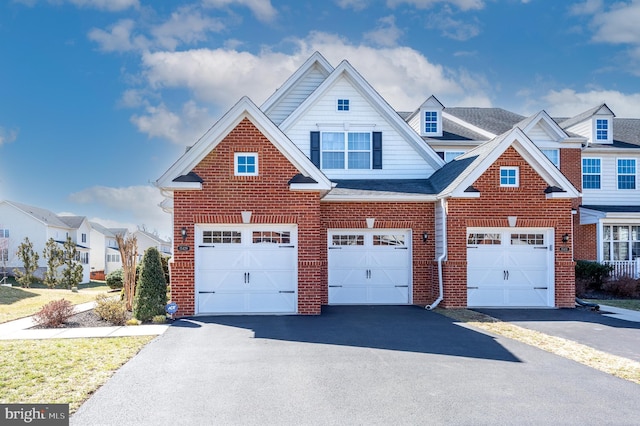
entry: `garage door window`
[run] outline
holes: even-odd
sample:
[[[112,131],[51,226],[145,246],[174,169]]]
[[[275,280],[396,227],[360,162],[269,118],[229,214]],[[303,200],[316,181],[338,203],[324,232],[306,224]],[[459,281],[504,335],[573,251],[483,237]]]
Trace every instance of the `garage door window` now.
[[[501,245],[501,234],[497,233],[470,233],[468,239],[468,245]]]
[[[241,244],[241,231],[231,231],[202,231],[202,240],[204,244]]]
[[[405,246],[405,235],[393,235],[385,234],[383,235],[373,235],[373,246]]]
[[[340,234],[333,234],[331,242],[332,246],[364,246],[364,235]]]
[[[544,234],[511,234],[511,245],[544,245]]]
[[[291,242],[290,231],[277,232],[279,231],[253,231],[252,236],[252,241],[254,244],[261,243],[285,244],[289,244]]]

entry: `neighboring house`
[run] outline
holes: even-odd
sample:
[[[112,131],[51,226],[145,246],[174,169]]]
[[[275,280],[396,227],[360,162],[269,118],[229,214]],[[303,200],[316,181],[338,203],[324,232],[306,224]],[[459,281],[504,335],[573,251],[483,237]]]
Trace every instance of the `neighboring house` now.
[[[92,245],[91,272],[95,279],[104,279],[110,273],[118,269],[122,268],[122,263],[116,237],[119,230],[107,228],[96,222],[91,222],[91,237]]]
[[[53,213],[48,210],[12,201],[5,200],[0,202],[0,216],[2,224],[1,238],[2,256],[9,274],[13,275],[13,269],[23,267],[22,262],[16,255],[17,247],[28,237],[33,244],[33,249],[40,255],[39,268],[36,273],[40,278],[46,270],[46,260],[41,256],[47,241],[52,237],[61,247],[69,236],[75,244],[79,253],[78,260],[83,267],[83,277],[81,283],[90,282],[90,237],[91,227],[85,216],[60,216]]]
[[[346,60],[334,68],[316,52],[260,107],[244,96],[155,182],[168,198],[161,206],[173,216],[175,249],[171,267],[172,297],[179,307],[178,315],[222,313],[286,313],[319,314],[325,304],[410,304],[451,307],[513,306],[526,307],[574,307],[575,290],[572,231],[581,187],[580,160],[583,137],[565,130],[543,111],[529,118],[497,109],[446,108],[433,96],[411,113],[397,113]]]
[[[171,241],[162,240],[158,235],[139,229],[132,233],[136,238],[137,242],[138,260],[141,260],[146,250],[151,247],[155,247],[163,257],[172,257]]]

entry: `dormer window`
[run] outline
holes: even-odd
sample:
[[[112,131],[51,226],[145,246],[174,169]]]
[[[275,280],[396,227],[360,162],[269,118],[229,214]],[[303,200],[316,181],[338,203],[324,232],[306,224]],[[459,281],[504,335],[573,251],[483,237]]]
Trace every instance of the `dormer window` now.
[[[337,111],[348,111],[350,110],[349,99],[338,99],[337,102]]]
[[[609,120],[607,119],[596,119],[596,141],[608,141],[609,139]]]
[[[438,133],[438,111],[425,111],[424,116],[424,129],[426,134],[433,134]]]

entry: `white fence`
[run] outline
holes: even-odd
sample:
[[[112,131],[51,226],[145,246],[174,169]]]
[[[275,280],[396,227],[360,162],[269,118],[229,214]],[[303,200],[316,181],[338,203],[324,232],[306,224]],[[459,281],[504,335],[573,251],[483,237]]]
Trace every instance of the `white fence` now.
[[[610,274],[610,278],[616,279],[623,276],[629,276],[635,279],[640,278],[640,257],[632,261],[609,261],[603,262],[614,267]]]

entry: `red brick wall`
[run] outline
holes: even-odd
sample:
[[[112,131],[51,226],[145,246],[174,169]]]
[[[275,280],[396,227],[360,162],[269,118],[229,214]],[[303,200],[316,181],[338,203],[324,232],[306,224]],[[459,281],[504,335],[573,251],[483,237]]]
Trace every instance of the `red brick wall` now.
[[[241,211],[252,211],[251,223],[285,223],[298,225],[298,312],[305,314],[319,314],[325,289],[320,285],[324,270],[320,251],[326,240],[321,236],[319,192],[290,191],[288,181],[299,172],[246,117],[192,170],[204,180],[202,191],[174,191],[174,262],[171,269],[171,282],[172,298],[179,306],[178,316],[195,314],[194,299],[194,224],[199,223],[241,223]],[[259,176],[234,176],[234,152],[257,152]],[[189,230],[187,240],[183,243],[179,232],[183,226]],[[191,247],[190,251],[178,251],[176,246],[185,244]]]
[[[593,261],[597,260],[597,235],[596,224],[590,224],[586,225],[578,225],[574,227],[574,255],[576,260],[589,260]]]
[[[572,215],[572,199],[546,199],[544,192],[548,185],[513,148],[509,148],[473,185],[481,194],[480,198],[472,199],[450,199],[448,205],[448,259],[444,268],[444,299],[442,303],[444,307],[467,307],[466,272],[466,227],[508,227],[508,216],[517,216],[517,227],[546,227],[555,229],[555,299],[557,307],[574,307],[575,292],[574,265],[571,251],[565,252],[559,251],[560,247],[571,248],[571,244],[564,244],[561,240],[563,234],[571,233]],[[515,188],[504,188],[499,186],[499,171],[501,166],[519,166],[520,187]]]
[[[424,305],[431,303],[437,296],[437,283],[434,287],[433,264],[435,253],[434,236],[435,232],[433,203],[399,203],[391,202],[369,203],[342,203],[326,202],[321,204],[322,237],[325,242],[322,247],[322,260],[327,258],[326,248],[327,228],[366,228],[366,218],[375,218],[374,228],[412,229],[413,304]],[[323,303],[327,304],[327,286],[328,269],[325,263],[323,279]],[[430,235],[426,243],[422,242],[422,234],[425,230]]]

